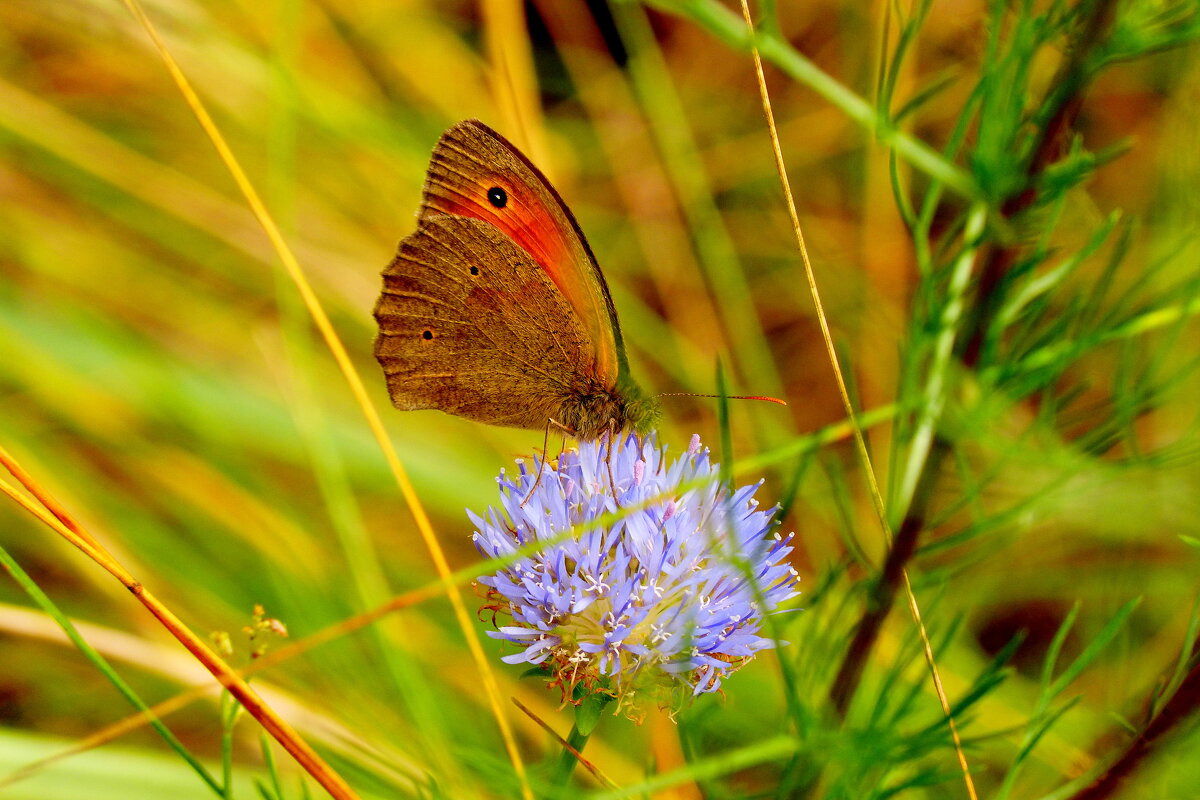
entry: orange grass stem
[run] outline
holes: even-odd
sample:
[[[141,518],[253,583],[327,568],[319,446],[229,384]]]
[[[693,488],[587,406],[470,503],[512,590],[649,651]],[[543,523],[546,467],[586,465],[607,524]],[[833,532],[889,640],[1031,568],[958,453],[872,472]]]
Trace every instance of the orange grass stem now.
[[[33,503],[8,482],[0,478],[0,490],[14,499],[25,509],[117,578],[164,626],[241,704],[319,784],[338,800],[355,800],[357,796],[345,781],[323,761],[309,745],[251,689],[244,679],[183,624],[172,612],[137,580],[87,533],[76,533],[82,528],[74,521],[69,525],[59,518],[59,514],[70,520],[69,514],[59,506],[54,513]],[[31,477],[5,453],[3,463],[7,469],[11,463],[17,468],[9,471],[35,496],[44,494]]]
[[[516,697],[511,697],[513,704],[527,716],[548,733],[566,750],[572,754],[582,766],[586,769],[605,787],[611,789],[617,789],[618,785],[606,776],[590,761],[583,756],[581,752],[560,735],[546,722],[539,717]]]
[[[271,243],[289,277],[293,281],[362,412],[390,468],[414,519],[439,575],[446,584],[447,595],[483,684],[489,705],[522,788],[522,796],[532,800],[526,771],[508,720],[501,706],[499,685],[484,652],[458,587],[452,583],[450,567],[426,513],[357,371],[316,294],[262,199],[248,177],[216,124],[137,0],[124,0],[126,7],[148,34],[180,92],[234,180]]]
[[[440,580],[397,596],[376,608],[324,628],[315,633],[268,652],[241,668],[232,670],[239,677],[248,678],[324,644],[363,628],[392,612],[415,605],[438,596],[445,590]],[[33,776],[47,767],[71,756],[96,748],[138,728],[155,718],[160,719],[181,709],[213,691],[213,685],[207,682],[193,686],[142,711],[128,716],[93,733],[68,748],[28,764],[0,779],[0,789]]]
[[[709,398],[731,400],[747,400],[764,401],[786,406],[788,405],[786,401],[778,398],[767,396],[737,396],[680,392],[671,392],[669,393],[660,393],[654,397],[686,396],[690,397]]]
[[[96,540],[84,529],[76,523],[63,506],[59,504],[56,499],[36,483],[32,478],[12,457],[7,450],[0,446],[0,464],[12,474],[42,506],[78,537],[87,543],[97,551],[108,555],[102,545]]]

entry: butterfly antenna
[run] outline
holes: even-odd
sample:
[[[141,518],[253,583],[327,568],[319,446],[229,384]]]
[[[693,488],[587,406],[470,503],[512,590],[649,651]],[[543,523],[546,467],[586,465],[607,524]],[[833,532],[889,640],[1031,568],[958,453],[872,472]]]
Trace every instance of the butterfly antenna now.
[[[781,399],[768,396],[735,396],[708,394],[673,392],[671,393],[660,393],[655,397],[678,396],[683,396],[705,398],[711,398],[741,400],[754,400],[772,402],[780,405],[787,406],[787,402]]]

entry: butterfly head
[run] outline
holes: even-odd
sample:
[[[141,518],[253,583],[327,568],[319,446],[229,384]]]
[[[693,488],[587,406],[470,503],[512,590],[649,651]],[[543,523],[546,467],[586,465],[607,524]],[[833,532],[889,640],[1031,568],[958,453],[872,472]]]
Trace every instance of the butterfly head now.
[[[623,406],[624,424],[618,428],[624,428],[639,434],[647,434],[657,423],[660,416],[660,410],[656,400],[642,396],[639,391],[635,398],[626,398]]]
[[[627,379],[619,381],[615,388],[583,392],[563,404],[561,421],[581,440],[594,439],[609,431],[630,431],[640,434],[648,433],[658,420],[660,414],[656,400],[644,396],[636,384]]]

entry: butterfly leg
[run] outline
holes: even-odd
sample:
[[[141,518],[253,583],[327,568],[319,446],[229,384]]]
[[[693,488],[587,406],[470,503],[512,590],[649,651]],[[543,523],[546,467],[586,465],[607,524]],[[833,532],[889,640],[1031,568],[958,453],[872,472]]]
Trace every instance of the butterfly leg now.
[[[563,430],[564,432],[573,434],[574,432],[566,426],[558,422],[552,418],[548,418],[544,433],[542,456],[535,481],[531,488],[518,506],[523,508],[530,499],[540,484],[548,457],[548,438],[551,427],[557,427]]]
[[[614,422],[610,420],[609,429],[606,434],[607,438],[607,445],[605,461],[612,491],[612,496],[617,509],[621,508],[620,502],[618,496],[618,491],[615,481],[612,469],[612,457],[615,444],[616,427]]]

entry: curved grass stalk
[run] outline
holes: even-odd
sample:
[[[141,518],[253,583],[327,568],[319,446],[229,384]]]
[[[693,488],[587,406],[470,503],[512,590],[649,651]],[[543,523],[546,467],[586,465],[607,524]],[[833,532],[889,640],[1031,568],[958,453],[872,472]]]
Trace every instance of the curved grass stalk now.
[[[468,613],[460,591],[451,581],[450,567],[429,519],[368,395],[364,385],[320,301],[265,205],[220,131],[137,0],[125,0],[125,5],[151,38],[173,80],[217,151],[271,243],[287,273],[295,285],[343,375],[385,457],[411,512],[439,575],[446,584],[447,594],[471,655],[479,670],[492,714],[496,720],[525,797],[532,798],[524,766],[509,723],[500,703],[499,687]]]
[[[689,127],[679,123],[688,117],[644,10],[635,4],[622,3],[611,6],[621,40],[629,51],[628,80],[644,114],[667,175],[679,198],[679,206],[694,243],[696,265],[721,301],[716,307],[722,331],[721,335],[737,353],[735,374],[744,379],[747,372],[756,379],[754,393],[783,395],[783,379],[768,345],[761,318],[755,307],[752,288],[729,229],[714,200],[714,192],[701,159],[699,149]],[[780,427],[789,428],[785,421]]]
[[[145,703],[96,648],[91,645],[72,622],[53,602],[5,549],[0,548],[0,565],[33,600],[38,607],[57,624],[67,638],[117,689],[139,712],[136,718],[152,727],[175,752],[179,754],[204,782],[217,794],[224,792],[222,786],[193,754],[174,735],[161,720],[161,715]],[[0,790],[38,772],[44,765],[39,761],[0,778]],[[0,490],[14,497],[12,486],[0,479]]]
[[[87,533],[76,533],[83,528],[62,508],[47,509],[27,498],[5,481],[0,480],[0,490],[7,494],[27,511],[84,553],[120,581],[160,622],[238,701],[293,757],[313,778],[338,800],[352,800],[357,796],[349,786],[254,690],[199,637],[184,625],[165,604],[159,600]],[[25,484],[27,476],[5,451],[0,450],[0,462],[7,467],[11,462],[16,468],[11,470],[36,497],[47,494],[34,483]]]
[[[768,32],[755,37],[747,35],[746,28],[735,12],[713,0],[650,0],[651,4],[673,13],[688,16],[730,46],[749,51],[752,41],[765,59],[802,84],[808,87],[872,133],[880,143],[894,149],[901,158],[937,182],[972,200],[981,198],[981,190],[972,176],[921,141],[895,128],[889,121],[884,119],[872,104],[832,77],[798,52],[776,33]]]
[[[397,611],[412,607],[441,595],[445,588],[439,579],[394,597],[387,602],[369,611],[331,625],[304,638],[291,641],[232,671],[239,676],[247,679],[323,645],[358,631]],[[170,697],[94,732],[60,751],[25,765],[18,770],[0,778],[0,789],[34,776],[53,765],[73,756],[94,749],[117,739],[147,724],[151,724],[215,692],[219,685],[207,681],[186,689]],[[455,576],[456,583],[465,584],[474,576],[469,570],[460,570]]]
[[[805,273],[831,366],[833,370],[841,399],[851,425],[856,449],[869,485],[872,501],[887,543],[891,548],[894,543],[886,511],[862,430],[858,424],[816,282],[788,179],[755,34],[755,29],[747,0],[741,0],[742,13],[750,40],[763,109],[770,135],[777,168]],[[968,796],[975,800],[977,795],[959,734],[937,666],[933,651],[907,571],[901,562],[900,571],[910,612],[916,625],[935,689],[949,728]],[[961,300],[953,309],[947,308],[947,334],[939,341],[938,354],[944,363],[943,368],[948,364],[954,342],[952,322],[962,316]],[[965,290],[973,261],[974,245],[968,241],[970,257],[964,256],[956,270],[954,282],[960,296]],[[982,228],[986,215],[981,209],[972,215],[976,237]],[[932,424],[941,405],[929,404],[927,426],[932,441]],[[941,382],[929,389],[940,399]],[[929,454],[927,447],[921,460]]]

